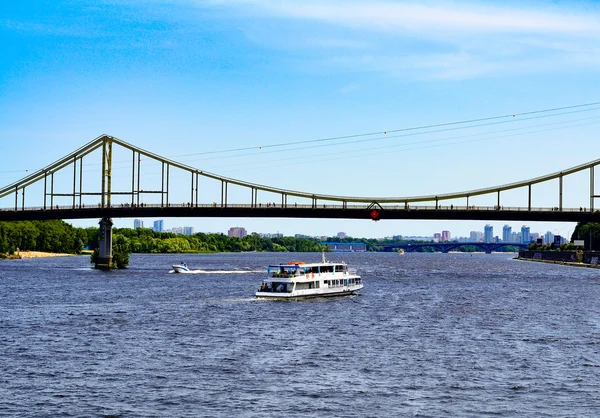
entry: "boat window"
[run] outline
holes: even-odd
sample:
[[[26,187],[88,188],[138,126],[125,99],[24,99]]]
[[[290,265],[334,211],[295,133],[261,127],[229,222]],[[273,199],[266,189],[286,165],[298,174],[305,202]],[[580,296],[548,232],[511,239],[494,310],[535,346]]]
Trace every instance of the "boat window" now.
[[[335,266],[321,266],[320,271],[321,269],[321,273],[332,273],[333,271],[333,267]]]
[[[268,268],[268,272],[270,277],[281,278],[296,277],[299,275],[304,274],[303,269],[301,272],[298,268],[294,267],[273,266]]]
[[[291,292],[293,284],[291,283],[272,282],[272,283],[265,282],[260,286],[260,291],[265,292],[275,292],[279,293],[286,292]]]
[[[320,288],[320,282],[318,281],[315,282],[315,287],[318,288]]]
[[[341,265],[335,265],[335,271],[338,272],[343,272],[345,271],[344,266],[344,265],[339,264]]]

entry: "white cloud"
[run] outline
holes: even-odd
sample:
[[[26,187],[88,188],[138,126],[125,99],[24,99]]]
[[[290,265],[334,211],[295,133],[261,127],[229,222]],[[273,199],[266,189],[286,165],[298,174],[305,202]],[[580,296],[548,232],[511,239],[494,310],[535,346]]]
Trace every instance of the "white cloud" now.
[[[406,31],[448,30],[458,32],[474,32],[489,33],[493,32],[536,33],[559,32],[600,36],[600,15],[589,10],[553,7],[544,9],[509,6],[493,6],[472,2],[431,2],[427,5],[420,2],[365,1],[263,0],[229,0],[227,1],[208,1],[213,5],[245,7],[248,12],[257,15],[286,18],[295,18],[327,22],[340,25],[393,32]]]
[[[487,74],[541,71],[559,71],[563,69],[600,69],[600,14],[597,9],[576,8],[571,2],[568,6],[543,5],[524,7],[507,4],[502,6],[470,2],[361,1],[267,0],[229,0],[203,2],[207,5],[223,7],[247,18],[265,18],[284,23],[296,22],[312,33],[305,38],[315,49],[329,47],[340,51],[339,56],[332,56],[320,61],[324,65],[334,62],[356,70],[385,71],[400,76],[414,78],[469,78]],[[279,32],[273,39],[285,39],[286,27],[277,26]],[[343,36],[331,37],[331,29],[343,32]],[[289,47],[298,47],[298,42],[290,42]]]

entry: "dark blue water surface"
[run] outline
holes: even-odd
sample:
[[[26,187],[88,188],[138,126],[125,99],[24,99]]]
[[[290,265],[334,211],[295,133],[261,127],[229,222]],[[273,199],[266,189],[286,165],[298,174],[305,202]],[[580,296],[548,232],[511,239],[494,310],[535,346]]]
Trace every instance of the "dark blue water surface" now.
[[[365,285],[359,296],[286,302],[258,301],[253,297],[267,264],[295,260],[319,261],[320,254],[249,253],[198,255],[132,255],[129,270],[105,272],[89,269],[88,256],[0,261],[0,416],[244,417],[248,416],[351,417],[558,416],[565,417],[600,416],[600,270],[516,261],[506,254],[394,254],[388,253],[330,254],[332,261],[345,260],[362,275]],[[170,265],[185,261],[200,274],[169,274]]]

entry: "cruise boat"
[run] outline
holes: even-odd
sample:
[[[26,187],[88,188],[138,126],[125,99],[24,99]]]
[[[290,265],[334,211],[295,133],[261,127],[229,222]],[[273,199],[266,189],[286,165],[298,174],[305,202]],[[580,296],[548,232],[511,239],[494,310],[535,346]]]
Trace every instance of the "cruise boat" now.
[[[349,271],[347,264],[343,262],[327,262],[323,252],[322,261],[317,263],[310,263],[293,261],[286,264],[268,265],[267,270],[267,276],[262,282],[260,288],[255,294],[257,298],[280,299],[289,299],[348,295],[363,288],[363,283],[361,277]]]
[[[190,271],[190,270],[185,262],[180,263],[182,264],[176,265],[172,265],[173,271],[176,273],[189,273]]]

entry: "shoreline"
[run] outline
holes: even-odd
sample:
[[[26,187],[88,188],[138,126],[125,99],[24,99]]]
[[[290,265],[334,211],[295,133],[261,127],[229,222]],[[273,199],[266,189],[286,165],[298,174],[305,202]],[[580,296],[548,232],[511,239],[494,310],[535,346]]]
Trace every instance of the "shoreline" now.
[[[596,268],[596,269],[600,268],[600,265],[583,263],[575,262],[571,262],[559,260],[552,260],[536,259],[517,257],[515,257],[515,260],[524,261],[538,262],[543,263],[558,264],[575,267]]]
[[[61,257],[73,256],[77,256],[79,254],[55,253],[51,252],[31,251],[19,251],[14,254],[10,255],[6,254],[6,259],[19,259],[38,258]]]

